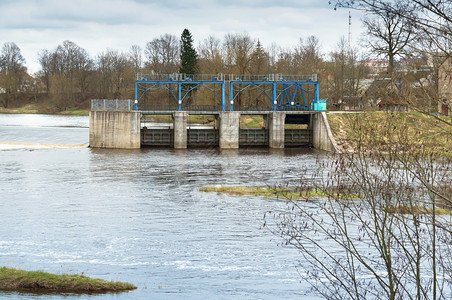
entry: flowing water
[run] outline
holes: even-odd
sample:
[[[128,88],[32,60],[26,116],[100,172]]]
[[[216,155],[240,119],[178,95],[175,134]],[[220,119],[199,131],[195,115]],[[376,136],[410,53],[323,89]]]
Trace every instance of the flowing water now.
[[[282,241],[262,228],[264,212],[287,206],[284,200],[199,192],[200,187],[208,185],[255,185],[296,184],[302,171],[311,172],[315,169],[316,151],[309,149],[288,149],[275,151],[268,149],[242,149],[235,151],[222,151],[218,149],[193,149],[183,150],[161,149],[119,150],[91,149],[87,147],[89,135],[88,117],[37,115],[0,115],[0,265],[57,273],[76,273],[98,278],[131,282],[139,288],[133,291],[117,294],[79,295],[37,294],[0,292],[1,299],[143,299],[312,299],[296,268],[301,257],[295,249],[278,245]]]

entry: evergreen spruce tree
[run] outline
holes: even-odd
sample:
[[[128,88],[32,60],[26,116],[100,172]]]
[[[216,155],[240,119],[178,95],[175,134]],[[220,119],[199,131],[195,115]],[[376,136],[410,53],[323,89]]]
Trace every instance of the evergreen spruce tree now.
[[[186,74],[197,74],[197,53],[193,45],[193,41],[192,36],[188,29],[184,29],[184,30],[181,36],[181,40],[180,63],[181,61],[180,72],[181,74],[185,73]]]

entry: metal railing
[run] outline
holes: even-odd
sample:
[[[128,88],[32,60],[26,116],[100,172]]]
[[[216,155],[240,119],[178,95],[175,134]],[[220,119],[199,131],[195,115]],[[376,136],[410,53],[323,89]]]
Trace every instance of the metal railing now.
[[[233,106],[233,110],[236,111],[270,111],[272,110],[272,106],[266,105],[252,106],[244,105],[240,105],[234,104]],[[230,108],[228,105],[227,110],[230,110]]]
[[[272,74],[250,75],[252,74],[221,74],[223,73],[215,74],[182,74],[178,73],[168,74],[152,74],[136,73],[136,81],[188,81],[186,82],[195,81],[219,81],[220,84],[222,80],[223,81],[257,81],[262,82],[268,81],[272,82],[297,81],[304,81],[308,82],[310,81],[317,82],[317,74],[305,75],[285,75],[280,73]]]
[[[217,105],[181,105],[181,111],[203,111],[201,112],[209,111],[216,112],[221,111],[221,106]],[[138,108],[139,111],[178,111],[180,106],[176,105],[140,105],[139,103]],[[233,104],[233,111],[250,111],[248,112],[257,111],[272,111],[273,107],[269,105],[263,105],[255,106],[243,105]],[[307,106],[301,105],[303,106],[277,106],[276,109],[278,111],[304,111],[315,110]],[[225,105],[225,111],[230,111],[230,105]]]
[[[221,111],[221,106],[215,105],[181,105],[181,111]],[[142,111],[177,111],[179,106],[177,105],[138,105],[138,109]]]
[[[130,111],[134,110],[134,100],[128,99],[92,99],[91,102],[91,110],[94,111]]]

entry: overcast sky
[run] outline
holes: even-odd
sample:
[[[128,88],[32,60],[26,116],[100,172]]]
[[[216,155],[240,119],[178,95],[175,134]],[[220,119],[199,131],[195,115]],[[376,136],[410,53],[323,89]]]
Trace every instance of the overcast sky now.
[[[333,10],[327,0],[200,0],[46,0],[0,0],[0,46],[7,42],[15,42],[21,50],[30,73],[40,69],[37,59],[37,52],[44,49],[53,50],[65,40],[70,40],[86,50],[93,57],[107,49],[128,51],[134,43],[144,49],[147,42],[166,33],[173,34],[179,37],[185,27],[192,33],[196,45],[210,34],[222,40],[225,34],[247,32],[252,38],[259,39],[264,47],[270,46],[273,42],[283,47],[294,47],[300,38],[305,38],[312,34],[319,37],[323,52],[327,53],[334,48],[342,36],[348,37],[348,10]],[[352,40],[357,43],[361,30],[360,16],[357,11],[352,11]]]

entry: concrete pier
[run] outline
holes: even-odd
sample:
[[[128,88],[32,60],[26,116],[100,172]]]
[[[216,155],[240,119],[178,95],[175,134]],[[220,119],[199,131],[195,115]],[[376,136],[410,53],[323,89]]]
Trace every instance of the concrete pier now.
[[[177,149],[183,149],[187,148],[187,128],[188,112],[184,111],[177,111],[173,113],[174,131],[174,148]]]
[[[231,111],[233,112],[222,111],[219,115],[219,144],[220,148],[225,149],[235,149],[239,148],[239,130],[240,112]]]
[[[282,111],[276,111],[268,115],[268,119],[269,141],[269,148],[284,148],[285,125],[285,121],[286,113]]]
[[[141,127],[141,112],[119,111],[91,111],[89,114],[89,146],[95,148],[137,149],[141,148],[141,137],[140,133]]]

